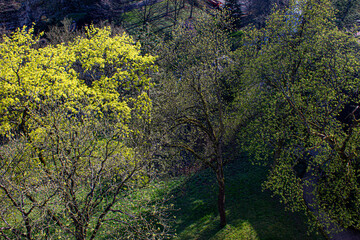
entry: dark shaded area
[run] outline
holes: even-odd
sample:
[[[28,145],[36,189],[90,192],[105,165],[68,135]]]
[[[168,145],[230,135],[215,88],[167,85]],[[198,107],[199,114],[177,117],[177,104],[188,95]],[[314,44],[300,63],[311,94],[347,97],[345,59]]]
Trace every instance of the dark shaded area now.
[[[244,9],[242,13],[243,14],[241,20],[241,26],[246,26],[250,24],[254,24],[256,27],[260,28],[265,26],[265,23],[267,18],[271,13],[273,9],[283,8],[289,5],[289,0],[252,0],[245,4]]]
[[[280,240],[297,239],[301,240],[312,239],[324,239],[321,235],[311,234],[309,237],[306,233],[305,217],[299,214],[288,212],[284,210],[284,205],[280,204],[278,199],[272,198],[270,192],[266,191],[262,191],[261,184],[265,180],[267,171],[266,167],[256,166],[252,165],[246,158],[238,158],[237,160],[228,164],[225,168],[226,194],[226,207],[228,215],[228,222],[231,226],[235,226],[240,229],[242,224],[247,223],[254,229],[259,239],[275,239]],[[175,197],[175,209],[179,209],[177,213],[176,228],[180,239],[209,239],[218,233],[220,230],[216,220],[218,216],[216,205],[216,196],[217,190],[216,181],[210,170],[206,170],[193,175],[181,188],[176,189],[173,193]],[[196,236],[192,235],[191,229],[194,229]]]
[[[86,24],[95,23],[107,20],[111,21],[113,16],[117,16],[121,12],[124,7],[129,5],[129,1],[122,1],[115,3],[115,1],[89,0],[52,0],[46,1],[38,0],[18,1],[5,0],[0,3],[0,27],[6,28],[7,30],[14,31],[15,29],[24,25],[29,26],[35,23],[36,29],[38,31],[46,31],[50,25],[57,25],[65,18],[69,18],[75,21],[78,27],[82,27]]]
[[[354,101],[350,101],[350,102],[345,104],[338,117],[337,118],[343,125],[343,130],[346,132],[348,132],[351,126],[355,121],[356,120],[360,119],[360,108],[359,104]]]

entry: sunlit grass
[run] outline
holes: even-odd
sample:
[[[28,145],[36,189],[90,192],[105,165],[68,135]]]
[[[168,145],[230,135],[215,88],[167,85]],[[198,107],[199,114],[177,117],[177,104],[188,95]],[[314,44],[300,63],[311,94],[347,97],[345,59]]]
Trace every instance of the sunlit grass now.
[[[214,235],[214,236],[209,239],[211,240],[215,240],[219,239],[226,240],[257,240],[261,239],[258,236],[256,231],[251,224],[247,221],[242,221],[238,220],[240,221],[235,221],[231,224],[226,225],[226,227],[221,230]]]

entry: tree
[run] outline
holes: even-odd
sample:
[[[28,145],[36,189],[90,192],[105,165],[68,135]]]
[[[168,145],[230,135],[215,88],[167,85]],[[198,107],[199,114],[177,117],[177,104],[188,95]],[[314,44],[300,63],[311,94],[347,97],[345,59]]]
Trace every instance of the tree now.
[[[194,11],[194,7],[195,7],[199,8],[200,6],[200,5],[199,1],[195,0],[187,0],[188,4],[190,4],[190,9],[189,18],[192,18],[193,16]]]
[[[264,29],[254,29],[247,31],[247,38],[244,43],[242,55],[247,57],[247,70],[243,77],[250,80],[248,86],[259,93],[253,101],[253,123],[247,126],[251,139],[248,147],[260,162],[270,161],[271,168],[269,176],[264,186],[274,191],[290,209],[305,211],[327,232],[335,229],[334,225],[349,228],[360,229],[359,208],[360,199],[359,176],[359,98],[358,90],[360,61],[358,57],[359,45],[353,38],[338,30],[334,23],[334,13],[330,3],[325,0],[318,1],[308,0],[295,2],[288,9],[275,11],[268,20]]]
[[[145,236],[161,238],[167,236],[167,229],[162,217],[150,224],[149,217],[160,216],[159,208],[150,208],[154,215],[143,205],[140,210],[133,203],[118,203],[152,179],[148,170],[151,152],[146,142],[146,132],[143,128],[149,124],[151,103],[147,93],[150,86],[149,72],[153,70],[154,57],[140,55],[140,44],[134,44],[132,39],[125,34],[111,37],[110,28],[97,29],[91,26],[86,31],[86,37],[79,37],[69,44],[49,45],[43,48],[36,48],[39,37],[33,37],[33,29],[20,29],[9,37],[3,35],[3,41],[0,45],[0,83],[1,87],[0,100],[0,132],[4,139],[0,147],[0,196],[2,204],[0,208],[0,235],[8,239],[21,238],[29,239],[56,238],[93,239],[99,235],[108,236],[121,232],[126,237],[126,229],[132,229],[127,235],[135,237],[135,231],[140,239]],[[119,226],[111,229],[106,227],[115,223]],[[146,213],[148,218],[142,218]]]
[[[184,8],[185,0],[170,0],[170,4],[171,5],[167,5],[167,15],[170,14],[170,17],[173,23],[174,28],[179,21],[180,14],[182,9]],[[170,6],[170,13],[168,10]],[[168,4],[168,2],[166,3]]]
[[[158,88],[161,93],[154,104],[162,116],[160,122],[168,134],[166,146],[179,148],[187,151],[208,167],[212,169],[216,177],[219,189],[218,198],[218,207],[220,218],[220,224],[223,228],[226,224],[225,205],[225,182],[223,169],[227,160],[223,158],[222,150],[226,131],[225,121],[227,113],[223,97],[223,89],[224,85],[223,72],[226,67],[231,64],[229,47],[226,30],[227,18],[225,12],[214,12],[210,15],[203,15],[200,19],[189,20],[177,27],[172,34],[172,39],[162,45],[159,58],[160,75]]]
[[[251,0],[253,1],[246,2],[247,8],[245,15],[242,22],[243,25],[247,25],[250,23],[255,25],[258,27],[264,27],[266,20],[271,13],[273,8],[283,8],[289,5],[289,0]]]
[[[336,12],[335,14],[337,19],[337,26],[340,28],[350,29],[353,28],[356,23],[357,20],[360,20],[360,4],[358,1],[348,0],[332,0],[333,5],[337,11]]]
[[[136,11],[138,18],[142,24],[143,27],[145,27],[147,23],[150,23],[152,19],[153,20],[156,15],[159,15],[160,10],[159,7],[154,0],[147,0],[139,2],[139,7]]]
[[[228,0],[227,2],[226,0],[225,7],[227,7],[229,9],[231,17],[233,18],[233,24],[235,29],[239,29],[241,26],[241,20],[242,12],[240,2],[239,4],[238,0]]]

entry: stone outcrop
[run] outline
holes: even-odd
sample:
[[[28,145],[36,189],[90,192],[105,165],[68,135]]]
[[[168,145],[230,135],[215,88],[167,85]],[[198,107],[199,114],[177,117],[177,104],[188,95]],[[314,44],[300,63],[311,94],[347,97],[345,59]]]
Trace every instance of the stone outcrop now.
[[[15,0],[0,0],[0,28],[12,31],[19,27],[26,25],[28,26],[35,22],[38,26],[57,23],[65,17],[72,18],[77,21],[88,22],[100,19],[104,20],[107,19],[111,19],[112,14],[118,14],[120,9],[123,7],[121,1],[116,1],[94,0]]]
[[[13,1],[4,0],[0,2],[0,27],[3,28],[10,29],[14,29],[19,26],[20,26],[20,19],[18,14],[19,14],[21,8],[21,4]]]
[[[11,31],[15,30],[15,29],[24,25],[30,25],[33,23],[37,23],[43,20],[45,20],[47,15],[54,15],[55,10],[51,10],[50,5],[51,1],[39,0],[2,0],[0,3],[0,25],[1,27]]]
[[[24,25],[30,25],[35,22],[38,27],[54,24],[59,22],[65,17],[71,18],[81,25],[85,23],[95,22],[98,20],[109,20],[125,11],[141,6],[145,1],[137,0],[0,0],[0,29],[5,28],[12,31]],[[253,22],[257,25],[262,25],[263,15],[267,15],[270,10],[273,3],[281,5],[285,0],[238,0],[242,10],[243,18],[243,25]],[[219,0],[224,2],[227,0]]]

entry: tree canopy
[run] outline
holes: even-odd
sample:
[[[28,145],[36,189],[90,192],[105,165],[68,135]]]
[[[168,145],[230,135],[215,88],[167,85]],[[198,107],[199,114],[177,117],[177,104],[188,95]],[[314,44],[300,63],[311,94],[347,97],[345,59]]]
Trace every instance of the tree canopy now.
[[[359,144],[359,125],[359,96],[358,92],[359,80],[359,45],[352,37],[338,30],[334,23],[334,12],[329,1],[297,1],[288,9],[273,12],[264,29],[253,29],[249,31],[246,39],[244,56],[248,56],[248,64],[244,77],[252,82],[248,84],[258,91],[253,107],[259,110],[254,112],[254,123],[251,133],[250,148],[261,162],[267,161],[271,163],[272,169],[265,186],[280,196],[290,209],[307,211],[325,230],[333,230],[325,226],[331,222],[346,228],[352,227],[360,230],[359,207]]]
[[[138,232],[138,238],[160,234],[165,235],[160,218],[153,230],[140,225],[143,230],[136,229],[136,221],[148,221],[138,217],[132,212],[137,207],[117,203],[133,191],[148,182],[151,176],[146,169],[151,152],[143,150],[146,146],[143,130],[150,117],[151,102],[148,95],[150,84],[149,72],[157,70],[154,66],[155,57],[140,55],[140,44],[134,44],[132,38],[125,34],[112,37],[110,28],[97,28],[90,26],[86,31],[86,36],[77,38],[67,44],[49,45],[40,49],[37,45],[39,38],[33,35],[33,29],[22,28],[10,36],[3,36],[3,40],[0,44],[0,83],[1,87],[0,100],[0,131],[3,141],[0,147],[0,196],[2,204],[0,211],[1,226],[0,233],[7,238],[39,239],[49,235],[60,238],[93,239],[101,232],[110,236],[121,232],[124,237],[129,224],[133,222],[131,236],[136,237],[133,232]],[[104,226],[113,223],[117,221],[122,223],[109,232],[104,231]]]
[[[224,97],[227,67],[233,63],[230,54],[230,48],[227,36],[227,31],[230,26],[228,17],[224,9],[224,12],[214,12],[210,15],[204,15],[195,20],[184,22],[177,27],[172,34],[172,39],[164,43],[162,47],[163,51],[159,57],[159,68],[163,71],[161,76],[159,89],[163,90],[161,112],[164,116],[169,128],[169,141],[167,146],[176,147],[189,152],[206,166],[212,169],[215,174],[219,188],[218,201],[218,208],[220,216],[220,223],[222,227],[226,225],[225,210],[225,182],[223,168],[227,160],[223,158],[222,150],[227,132],[226,126],[227,108]]]

